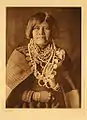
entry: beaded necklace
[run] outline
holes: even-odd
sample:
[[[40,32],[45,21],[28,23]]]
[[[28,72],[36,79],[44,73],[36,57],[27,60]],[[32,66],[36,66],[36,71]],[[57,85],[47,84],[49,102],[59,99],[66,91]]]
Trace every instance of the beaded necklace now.
[[[33,63],[34,69],[34,75],[36,78],[37,81],[38,79],[38,85],[40,86],[44,86],[49,89],[50,88],[54,90],[54,91],[58,91],[59,85],[60,84],[56,83],[55,78],[54,78],[56,74],[56,71],[57,67],[61,65],[65,58],[65,51],[63,50],[60,51],[60,49],[58,50],[56,50],[55,44],[53,40],[52,39],[52,43],[51,44],[47,44],[49,45],[43,50],[40,50],[38,46],[34,44],[34,43],[33,39],[31,39],[29,44],[28,45],[28,49],[30,58],[32,63]],[[38,64],[41,68],[41,72],[39,71],[37,67],[38,67]]]

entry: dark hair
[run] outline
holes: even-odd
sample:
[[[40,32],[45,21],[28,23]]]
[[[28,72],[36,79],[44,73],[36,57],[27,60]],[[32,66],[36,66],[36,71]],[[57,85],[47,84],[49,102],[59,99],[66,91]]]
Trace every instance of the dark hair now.
[[[32,31],[34,27],[38,22],[41,23],[45,21],[47,22],[52,32],[52,34],[51,32],[53,39],[54,37],[54,35],[53,30],[55,33],[55,30],[54,30],[57,26],[55,19],[50,15],[48,13],[40,12],[38,13],[34,14],[36,15],[31,16],[30,21],[29,19],[28,24],[25,32],[26,36],[26,38],[30,40],[32,37]]]

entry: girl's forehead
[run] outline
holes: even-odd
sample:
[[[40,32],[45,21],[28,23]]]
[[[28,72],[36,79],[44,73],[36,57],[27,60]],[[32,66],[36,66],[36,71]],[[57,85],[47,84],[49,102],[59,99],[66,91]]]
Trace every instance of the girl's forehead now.
[[[37,22],[35,26],[49,26],[49,24],[45,21],[41,23],[39,22]]]

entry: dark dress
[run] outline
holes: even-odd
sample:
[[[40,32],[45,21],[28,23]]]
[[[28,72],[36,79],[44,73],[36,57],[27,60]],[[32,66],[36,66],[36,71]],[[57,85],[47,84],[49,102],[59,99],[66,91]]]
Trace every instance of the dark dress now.
[[[70,59],[67,54],[66,52],[65,57],[65,59],[62,65],[58,70],[57,68],[57,73],[58,73],[55,77],[56,81],[58,82],[60,86],[58,90],[59,91],[54,91],[51,89],[47,89],[49,88],[43,87],[38,85],[37,80],[36,81],[33,72],[33,70],[28,70],[32,68],[32,66],[26,60],[26,52],[28,51],[26,46],[24,47],[20,47],[15,50],[12,54],[8,62],[7,67],[7,84],[12,90],[12,91],[8,97],[6,101],[6,108],[65,108],[69,107],[66,98],[66,93],[71,91],[71,90],[75,89],[75,87],[72,81],[73,79],[72,70],[72,63]],[[22,96],[25,90],[26,91],[44,91],[42,90],[51,92],[55,99],[49,99],[51,100],[47,103],[41,102],[37,102],[33,100],[32,100],[29,102],[27,102],[22,100]],[[10,75],[12,71],[12,73],[14,74]],[[18,80],[20,81],[16,82],[14,82]],[[10,70],[10,74],[8,74],[9,72]],[[13,64],[13,66],[10,65]],[[18,76],[15,75],[18,74]],[[20,78],[21,75],[21,80]],[[16,71],[15,69],[16,67]],[[72,77],[72,80],[71,79]]]

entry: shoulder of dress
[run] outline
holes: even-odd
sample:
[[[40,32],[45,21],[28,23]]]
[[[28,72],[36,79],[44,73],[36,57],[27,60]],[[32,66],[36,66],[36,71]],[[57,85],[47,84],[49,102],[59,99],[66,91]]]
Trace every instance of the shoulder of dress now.
[[[28,47],[26,46],[21,46],[23,47],[19,47],[14,50],[10,56],[7,63],[10,64],[13,60],[14,63],[20,65],[18,64],[22,64],[23,67],[23,63],[25,65],[26,64],[27,65],[30,60],[31,60],[29,55],[28,52]],[[27,55],[28,53],[28,57]]]
[[[66,55],[66,52],[63,48],[56,46],[56,55],[58,59],[64,60]]]
[[[11,62],[15,62],[13,63],[18,65],[21,64],[23,64],[21,65],[26,64],[26,59],[25,55],[26,55],[27,46],[21,46],[23,47],[19,47],[14,50],[10,56],[8,60],[8,64],[11,64]]]
[[[19,66],[22,70],[28,70],[30,67],[31,66],[30,61],[30,57],[26,55],[27,50],[28,50],[27,46],[22,46],[24,47],[19,47],[14,50],[8,60],[7,65],[8,66],[13,66],[11,65],[15,66]]]
[[[16,49],[16,50],[26,56],[26,53],[28,53],[28,46],[22,46],[17,48]]]
[[[64,50],[62,51],[67,51],[65,49],[56,45],[57,46],[55,46],[57,51],[60,50],[58,51]]]
[[[31,62],[31,60],[28,49],[28,46],[24,46],[16,48],[17,51],[24,55],[25,59],[27,62]]]

